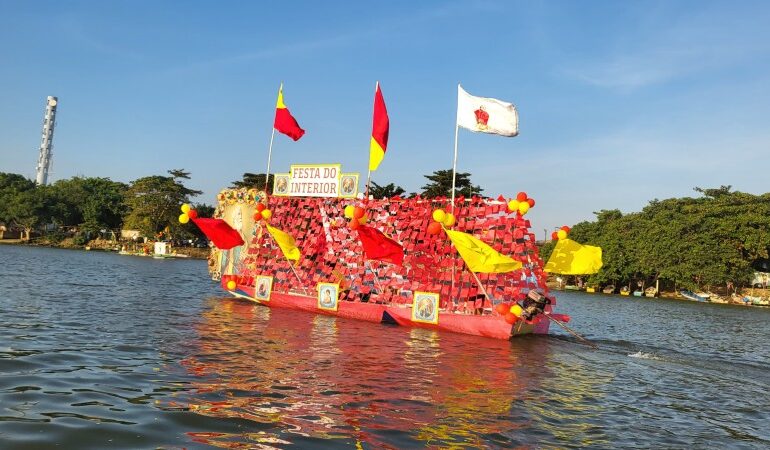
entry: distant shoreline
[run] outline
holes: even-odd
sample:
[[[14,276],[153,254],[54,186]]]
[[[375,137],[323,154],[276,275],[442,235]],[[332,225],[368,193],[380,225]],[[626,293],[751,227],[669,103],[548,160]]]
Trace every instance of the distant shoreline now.
[[[103,242],[96,241],[92,241],[85,245],[76,245],[69,243],[63,245],[47,242],[27,242],[20,239],[0,239],[0,245],[13,245],[31,247],[37,247],[52,248],[70,250],[75,250],[118,253],[120,248],[125,245],[138,245],[140,244],[112,242],[110,246],[105,246]],[[174,247],[173,252],[180,255],[187,255],[186,259],[207,260],[210,251],[210,248],[178,247]],[[145,256],[152,257],[152,254],[143,255],[139,254],[140,252],[125,254],[128,256]]]

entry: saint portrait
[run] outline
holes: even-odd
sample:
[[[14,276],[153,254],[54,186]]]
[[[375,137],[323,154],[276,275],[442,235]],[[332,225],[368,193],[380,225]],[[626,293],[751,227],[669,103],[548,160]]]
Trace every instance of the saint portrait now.
[[[289,195],[289,174],[275,174],[274,177],[274,184],[273,195]]]
[[[416,322],[433,323],[433,324],[438,323],[438,318],[439,296],[437,293],[415,292],[412,307],[412,320]]]
[[[339,285],[330,283],[318,283],[318,308],[321,309],[336,311],[338,309]]]
[[[270,276],[258,275],[256,279],[255,299],[263,301],[269,301],[272,287],[273,277]]]
[[[340,197],[349,197],[351,198],[356,196],[357,192],[358,178],[358,174],[342,174],[340,180]]]

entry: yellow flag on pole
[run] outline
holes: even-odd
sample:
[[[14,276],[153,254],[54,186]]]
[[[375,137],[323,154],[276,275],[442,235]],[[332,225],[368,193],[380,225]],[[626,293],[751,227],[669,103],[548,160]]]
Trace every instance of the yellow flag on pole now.
[[[445,230],[447,234],[457,249],[465,263],[472,272],[483,273],[507,273],[522,268],[522,263],[507,256],[501,254],[482,241],[469,234],[457,231],[449,230]]]
[[[296,246],[294,238],[287,233],[277,228],[267,225],[267,229],[273,238],[278,244],[286,258],[290,260],[298,261],[301,255],[300,251]]]
[[[597,273],[602,266],[602,250],[600,247],[580,244],[572,240],[564,238],[558,241],[544,269],[545,272],[569,275],[580,275]]]

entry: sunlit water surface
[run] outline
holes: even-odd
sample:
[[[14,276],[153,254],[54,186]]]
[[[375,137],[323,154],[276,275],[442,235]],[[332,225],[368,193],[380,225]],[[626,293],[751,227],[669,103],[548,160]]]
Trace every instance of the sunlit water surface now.
[[[207,277],[205,261],[149,259],[106,253],[0,246],[0,445],[1,449],[87,448],[420,448],[594,447],[599,448],[767,448],[770,444],[769,346],[770,310],[589,294],[559,293],[559,309],[574,316],[570,325],[600,346],[595,351],[557,329],[549,337],[527,337],[506,341],[373,324],[285,310],[274,310],[226,297]]]

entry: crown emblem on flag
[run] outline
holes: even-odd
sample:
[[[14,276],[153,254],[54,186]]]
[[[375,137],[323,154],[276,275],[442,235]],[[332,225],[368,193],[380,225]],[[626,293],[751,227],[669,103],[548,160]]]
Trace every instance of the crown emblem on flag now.
[[[474,111],[475,116],[477,125],[476,126],[478,130],[487,130],[488,128],[489,113],[485,109],[483,105],[480,105],[478,109]]]

